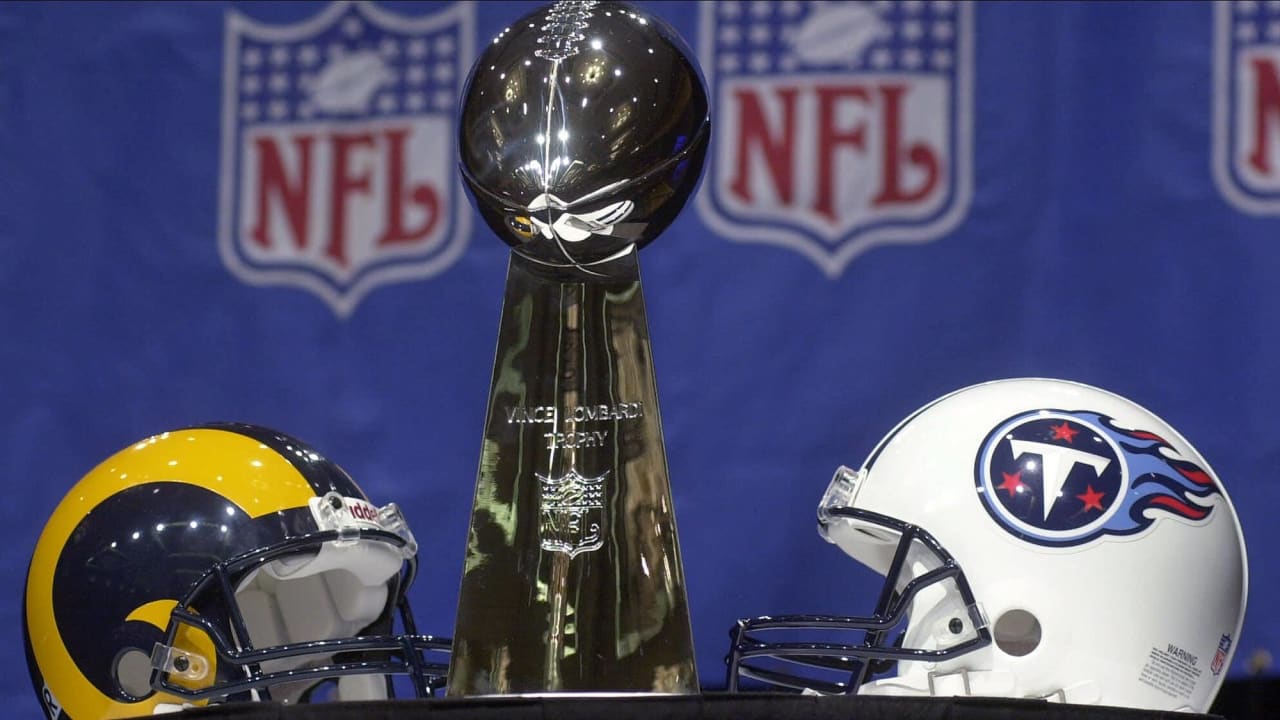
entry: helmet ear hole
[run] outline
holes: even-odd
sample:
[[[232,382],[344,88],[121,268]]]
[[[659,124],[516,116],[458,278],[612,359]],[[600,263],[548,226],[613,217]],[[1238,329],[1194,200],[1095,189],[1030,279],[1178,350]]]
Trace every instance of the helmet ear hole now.
[[[1023,609],[1015,609],[1004,612],[997,620],[993,628],[993,638],[997,647],[1007,654],[1019,657],[1027,655],[1034,651],[1040,643],[1042,634],[1040,624],[1035,615]]]
[[[138,648],[128,647],[117,655],[114,662],[113,673],[118,686],[128,697],[140,700],[150,696],[153,692],[150,683],[151,668],[150,655]]]

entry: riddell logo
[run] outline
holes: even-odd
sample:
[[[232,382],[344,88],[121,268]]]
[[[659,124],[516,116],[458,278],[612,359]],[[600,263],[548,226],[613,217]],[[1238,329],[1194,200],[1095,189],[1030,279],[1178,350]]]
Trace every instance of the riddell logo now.
[[[377,510],[370,505],[358,501],[356,502],[348,502],[347,506],[351,514],[354,518],[376,523],[379,519]]]

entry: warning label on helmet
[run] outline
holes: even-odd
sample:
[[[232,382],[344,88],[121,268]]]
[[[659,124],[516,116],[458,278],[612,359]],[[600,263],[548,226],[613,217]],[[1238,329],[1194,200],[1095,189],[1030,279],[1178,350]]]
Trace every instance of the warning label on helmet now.
[[[1140,674],[1139,681],[1172,697],[1183,699],[1188,699],[1194,691],[1202,671],[1198,664],[1198,656],[1176,645],[1170,643],[1164,648],[1152,647],[1147,660]]]

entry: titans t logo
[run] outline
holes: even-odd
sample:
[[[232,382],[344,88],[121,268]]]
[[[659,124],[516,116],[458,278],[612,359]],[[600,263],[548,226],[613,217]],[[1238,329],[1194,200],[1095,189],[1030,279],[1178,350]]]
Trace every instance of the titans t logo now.
[[[1216,503],[1209,499],[1221,492],[1207,471],[1180,456],[1163,437],[1147,431],[1121,428],[1109,417],[1089,411],[1040,410],[1013,416],[996,427],[983,442],[975,466],[977,494],[990,514],[1004,529],[1022,540],[1048,546],[1076,546],[1104,536],[1124,536],[1141,532],[1163,515],[1197,522],[1210,516]]]

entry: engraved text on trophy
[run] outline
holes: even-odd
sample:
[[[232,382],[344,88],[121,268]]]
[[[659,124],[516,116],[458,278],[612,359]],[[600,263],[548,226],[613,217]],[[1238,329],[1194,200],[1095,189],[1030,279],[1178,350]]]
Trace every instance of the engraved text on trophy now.
[[[644,404],[638,401],[609,404],[579,405],[563,408],[547,405],[506,407],[507,424],[545,423],[551,426],[547,432],[542,433],[547,449],[568,448],[586,448],[603,447],[610,434],[609,429],[576,429],[579,423],[637,420],[644,417]],[[573,429],[565,429],[559,424],[561,420],[573,423]]]

